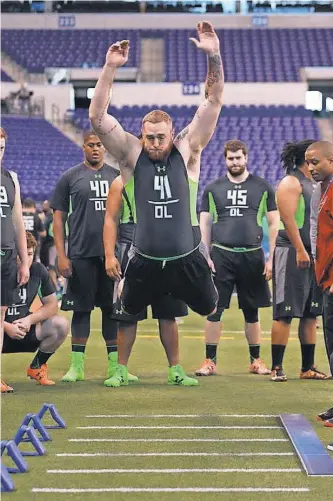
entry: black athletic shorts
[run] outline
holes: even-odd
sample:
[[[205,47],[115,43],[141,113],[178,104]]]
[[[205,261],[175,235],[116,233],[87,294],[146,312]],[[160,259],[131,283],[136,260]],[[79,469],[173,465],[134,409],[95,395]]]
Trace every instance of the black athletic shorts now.
[[[317,285],[315,275],[314,266],[311,262],[310,268],[303,269],[297,268],[296,259],[296,251],[294,248],[282,247],[276,247],[273,260],[273,319],[278,320],[284,317],[301,318],[313,318],[322,314],[323,293]]]
[[[182,301],[168,294],[154,300],[151,305],[152,313],[152,317],[155,319],[173,319],[176,317],[182,317],[188,315],[188,310],[186,304]],[[114,311],[112,319],[122,322],[133,323],[143,320],[147,318],[147,308],[137,315],[131,315],[123,311],[121,307],[121,301],[117,296],[117,300],[114,306]],[[131,247],[131,243],[120,243],[118,246],[118,258],[121,265],[121,270],[124,275],[128,262],[128,254]]]
[[[215,283],[219,296],[218,309],[225,309],[229,308],[232,294],[236,285],[239,307],[243,310],[251,310],[271,306],[271,297],[269,287],[264,275],[265,259],[262,248],[245,252],[237,252],[213,246],[211,253],[211,257],[214,263],[215,269]]]
[[[145,258],[133,249],[130,252],[121,299],[123,308],[127,313],[135,315],[142,311],[145,307],[160,299],[167,294],[171,294],[173,298],[184,301],[193,311],[201,315],[207,315],[213,311],[217,303],[217,294],[212,277],[211,271],[204,255],[205,249],[201,244],[197,249],[184,257],[169,261],[162,261]]]
[[[16,250],[12,249],[1,249],[0,253],[1,265],[1,306],[10,306],[16,303],[18,300],[17,265],[17,254]]]
[[[105,269],[105,265],[104,258],[96,257],[82,259],[75,259],[71,260],[72,266],[72,276],[66,282],[65,292],[62,299],[61,309],[65,311],[78,311],[85,312],[93,310],[95,306],[103,308],[112,308],[113,302],[114,281],[107,276]]]
[[[4,339],[2,353],[15,353],[34,352],[39,348],[40,342],[36,336],[36,325],[32,325],[29,331],[23,339],[19,340],[10,338],[7,334],[4,334]]]

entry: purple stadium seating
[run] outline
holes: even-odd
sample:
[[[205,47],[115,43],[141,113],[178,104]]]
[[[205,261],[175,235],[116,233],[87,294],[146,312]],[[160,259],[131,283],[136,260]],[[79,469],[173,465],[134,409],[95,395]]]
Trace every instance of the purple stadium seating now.
[[[31,73],[37,73],[44,72],[45,67],[100,67],[104,65],[106,52],[111,44],[117,40],[130,39],[131,49],[127,65],[131,67],[139,65],[140,35],[138,30],[42,30],[2,30],[1,34],[2,50]]]
[[[8,135],[5,156],[3,162],[4,168],[18,172],[23,197],[28,196],[40,201],[49,197],[61,173],[71,167],[82,161],[82,150],[44,119],[34,118],[2,116],[2,124]]]
[[[225,69],[226,80],[232,82],[264,82],[299,81],[299,68],[306,66],[333,66],[333,29],[227,29],[218,31]],[[45,67],[99,67],[103,65],[106,51],[109,45],[116,40],[128,38],[131,44],[128,66],[138,66],[140,58],[140,36],[149,36],[149,31],[128,30],[1,30],[2,50],[31,72],[43,72]],[[151,30],[152,37],[161,36],[165,41],[165,81],[204,81],[206,74],[206,57],[200,53],[188,39],[196,35],[194,30]]]
[[[219,37],[224,64],[226,81],[237,82],[260,82],[299,81],[299,68],[306,66],[333,66],[333,29],[227,29],[217,31]],[[191,30],[169,30],[165,32],[165,61],[166,81],[204,81],[206,76],[206,59],[202,52],[199,56],[196,48],[188,39],[196,34]]]
[[[224,108],[214,135],[202,156],[202,168],[199,194],[201,194],[205,185],[226,172],[223,155],[223,144],[230,139],[242,139],[249,147],[249,169],[254,173],[265,178],[274,185],[283,177],[279,156],[282,145],[288,141],[309,138],[320,139],[317,123],[310,112],[301,107],[277,107],[273,106],[247,107],[243,106],[239,107],[232,106]],[[2,125],[7,131],[9,137],[3,167],[18,172],[23,196],[30,196],[38,200],[49,197],[61,173],[82,160],[82,150],[45,120],[38,118],[27,118],[2,116]],[[125,129],[136,135],[140,134],[141,118],[153,108],[134,106],[111,110]],[[173,117],[176,132],[182,130],[188,123],[196,111],[195,107],[173,106],[163,108]],[[80,129],[88,129],[90,125],[87,110],[77,109],[74,115],[74,123]]]
[[[13,80],[11,78],[5,71],[1,69],[1,81],[4,82],[13,82]]]
[[[311,113],[302,107],[284,106],[259,106],[241,107],[232,106],[223,108],[214,136],[204,151],[202,157],[202,168],[199,193],[201,194],[205,185],[226,172],[223,155],[223,144],[229,140],[234,139],[241,139],[247,144],[249,151],[249,167],[252,172],[263,177],[274,185],[283,177],[283,171],[280,165],[280,151],[285,142],[294,140],[299,141],[307,138],[319,139],[320,135],[316,121]],[[112,108],[112,112],[117,118],[125,129],[136,135],[140,134],[141,121],[143,116],[154,108],[134,106],[117,109]],[[176,134],[188,124],[196,111],[196,107],[176,106],[162,108],[173,117]],[[89,129],[87,110],[77,109],[74,116],[74,122],[77,127],[83,129]]]

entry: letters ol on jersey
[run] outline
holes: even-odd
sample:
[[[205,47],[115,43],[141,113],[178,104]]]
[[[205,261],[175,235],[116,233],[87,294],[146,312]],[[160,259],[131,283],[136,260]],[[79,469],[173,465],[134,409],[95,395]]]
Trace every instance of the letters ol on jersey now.
[[[247,201],[247,190],[241,190],[234,189],[232,190],[228,190],[227,193],[227,199],[231,201],[231,205],[226,206],[226,209],[229,209],[230,216],[242,217],[244,215],[243,214],[240,209],[248,208]]]
[[[20,304],[15,304],[8,308],[6,312],[6,315],[11,316],[18,316],[19,312],[18,308],[19,308],[26,305],[27,303],[27,291],[26,286],[22,286],[19,290],[19,295],[21,302]]]
[[[89,199],[94,202],[94,206],[96,211],[104,211],[106,210],[105,203],[106,202],[109,189],[109,181],[107,180],[97,180],[93,181],[90,181],[90,186],[91,190],[95,196]]]

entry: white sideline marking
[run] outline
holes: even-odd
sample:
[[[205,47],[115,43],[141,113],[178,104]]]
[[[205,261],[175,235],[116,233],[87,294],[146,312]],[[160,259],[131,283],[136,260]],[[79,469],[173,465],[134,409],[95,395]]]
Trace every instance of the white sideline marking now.
[[[84,417],[89,418],[212,418],[219,417],[242,418],[276,418],[280,415],[264,414],[218,414],[214,415],[208,414],[207,415],[203,414],[151,414],[111,414],[105,415],[99,414],[101,415],[88,415]]]
[[[300,468],[200,468],[186,469],[182,468],[174,469],[128,469],[110,468],[108,469],[53,469],[47,470],[47,473],[52,474],[77,474],[120,473],[127,473],[125,474],[134,473],[156,473],[160,474],[163,473],[167,474],[192,473],[234,473],[238,472],[247,473],[264,473],[268,472],[291,473],[298,473],[304,471]]]
[[[177,442],[209,442],[211,443],[213,439],[215,443],[216,442],[289,442],[289,439],[285,438],[276,438],[258,439],[255,438],[251,439],[219,439],[215,438],[203,439],[124,439],[102,438],[98,438],[94,439],[88,438],[84,439],[80,438],[72,438],[67,441],[74,442]]]
[[[206,493],[249,492],[310,492],[310,488],[285,488],[281,487],[277,488],[255,488],[251,487],[239,488],[201,488],[197,487],[179,488],[144,488],[122,487],[117,488],[88,488],[84,489],[74,488],[65,489],[55,488],[33,488],[30,492],[37,493],[93,493],[116,492],[128,493],[131,492],[154,492],[158,493],[163,492],[169,492],[174,493],[183,492]]]
[[[165,430],[169,429],[172,430],[176,429],[189,430],[203,429],[210,430],[217,430],[222,429],[229,430],[236,429],[240,430],[245,429],[249,430],[252,429],[283,429],[283,427],[277,426],[79,426],[75,429],[86,430],[95,430],[108,429],[117,430],[121,429],[134,430]]]
[[[245,453],[226,453],[202,452],[198,453],[192,452],[181,452],[177,453],[57,453],[56,456],[61,457],[160,457],[168,457],[172,456],[176,457],[181,456],[197,456],[201,457],[204,456],[211,457],[209,456],[228,457],[240,457],[263,456],[292,456],[296,455],[292,452],[267,452]]]

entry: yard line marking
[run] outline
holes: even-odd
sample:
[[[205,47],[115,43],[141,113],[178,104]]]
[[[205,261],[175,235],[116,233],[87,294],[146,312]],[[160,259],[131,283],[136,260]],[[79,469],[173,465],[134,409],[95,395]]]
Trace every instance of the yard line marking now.
[[[149,492],[153,493],[168,492],[175,493],[182,492],[205,493],[211,493],[252,492],[283,492],[287,493],[298,492],[310,492],[310,488],[286,488],[282,487],[276,488],[271,488],[267,487],[261,488],[246,487],[242,488],[202,488],[198,487],[178,488],[145,488],[123,487],[117,488],[71,488],[67,489],[55,488],[33,488],[30,492],[37,493],[93,493],[116,492],[128,493],[133,492],[139,493],[140,492]]]
[[[184,339],[197,339],[201,341],[205,337],[202,335],[203,336],[191,335],[185,335],[181,337]],[[236,338],[233,336],[223,336],[223,339],[221,337],[221,340],[234,340]],[[158,337],[160,336],[155,336]]]
[[[179,327],[179,333],[196,333],[200,334],[201,332],[203,338],[204,331],[204,327],[200,328],[185,328]],[[158,331],[158,326],[155,328],[139,328],[138,331],[140,333],[157,333],[154,337],[159,338]],[[240,335],[244,335],[244,330],[224,330],[223,333],[228,334],[234,335],[235,334]],[[101,332],[101,329],[94,328],[90,330],[93,332]],[[271,334],[271,331],[261,331],[262,334]],[[291,331],[290,335],[291,334],[295,335],[299,333],[296,331]],[[320,329],[316,332],[323,333],[322,329]],[[201,339],[201,336],[193,336],[199,339]],[[221,341],[226,338],[222,335]],[[294,339],[298,339],[297,335]],[[143,335],[138,335],[140,338]],[[272,338],[266,338],[270,340]]]
[[[67,441],[74,442],[150,442],[148,443],[155,442],[209,442],[211,443],[213,439],[215,443],[216,442],[289,442],[289,439],[285,438],[280,438],[254,439],[220,439],[216,438],[202,439],[149,439],[131,439],[97,438],[92,439],[90,438],[72,438]]]
[[[192,456],[196,456],[201,457],[205,456],[232,457],[241,457],[264,456],[295,456],[294,452],[266,452],[244,453],[225,453],[203,452],[198,453],[194,452],[176,452],[174,453],[57,453],[56,456],[61,457],[133,457],[165,457]]]
[[[86,415],[85,418],[178,418],[212,418],[219,417],[242,418],[276,418],[280,415],[266,414],[136,414],[102,414],[98,415]]]
[[[227,430],[231,430],[235,429],[239,430],[262,429],[264,430],[269,429],[284,429],[280,426],[189,426],[129,426],[111,426],[105,425],[107,426],[77,426],[76,429],[85,430],[100,430],[104,429],[123,430],[168,430],[166,429],[172,430],[176,429],[189,430],[189,431],[194,430],[218,430],[222,429]]]
[[[168,474],[191,473],[264,473],[268,472],[272,473],[274,472],[285,473],[299,473],[303,471],[301,468],[199,468],[187,469],[183,468],[171,469],[129,469],[110,468],[106,469],[53,469],[47,470],[47,473],[52,474],[88,474],[123,473],[127,474],[132,473],[139,474],[147,473]]]

